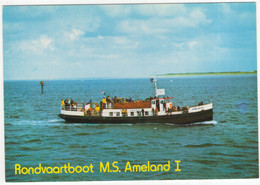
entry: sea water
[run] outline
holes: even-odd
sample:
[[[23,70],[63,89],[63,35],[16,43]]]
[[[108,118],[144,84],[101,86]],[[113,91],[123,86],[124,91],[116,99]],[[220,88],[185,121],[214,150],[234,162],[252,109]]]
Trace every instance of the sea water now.
[[[205,122],[188,125],[156,124],[151,123],[143,124],[102,125],[98,124],[68,124],[62,119],[58,117],[61,99],[70,98],[78,102],[87,102],[91,99],[98,104],[102,98],[101,90],[111,97],[120,97],[136,99],[144,99],[155,94],[149,79],[102,79],[45,81],[44,91],[42,95],[39,81],[4,81],[5,146],[5,158],[6,180],[10,182],[35,181],[92,181],[115,180],[159,180],[192,179],[226,179],[257,178],[259,173],[258,158],[257,84],[257,75],[244,75],[242,76],[213,76],[162,78],[158,79],[158,88],[165,88],[166,96],[173,97],[173,103],[177,106],[197,105],[201,100],[205,103],[213,102],[214,114],[214,120]],[[93,164],[95,173],[60,173],[20,174],[14,169],[17,164],[24,168],[44,166],[49,167],[62,166],[69,163],[73,167]],[[124,171],[128,161],[133,165],[147,165],[148,161],[154,165],[171,163],[171,170],[167,171],[147,172],[138,172]],[[105,165],[108,161],[111,166],[114,161],[122,172],[99,172],[100,161]],[[179,165],[180,171],[176,171],[176,161],[180,161]]]

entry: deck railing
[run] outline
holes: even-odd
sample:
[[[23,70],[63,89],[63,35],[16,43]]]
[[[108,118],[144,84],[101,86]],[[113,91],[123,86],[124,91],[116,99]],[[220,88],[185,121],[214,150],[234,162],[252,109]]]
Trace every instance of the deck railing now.
[[[83,110],[83,106],[61,106],[61,110],[71,111],[75,111],[82,112]]]
[[[61,110],[72,111],[84,112],[83,111],[83,104],[85,103],[76,103],[78,104],[70,105],[72,104],[68,105],[61,106]]]
[[[109,109],[114,108],[114,103],[105,103],[107,104],[103,104],[103,109]]]

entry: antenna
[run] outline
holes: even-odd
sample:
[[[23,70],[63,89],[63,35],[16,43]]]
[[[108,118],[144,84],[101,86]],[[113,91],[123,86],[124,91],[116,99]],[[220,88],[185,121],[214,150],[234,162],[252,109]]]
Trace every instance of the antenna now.
[[[159,97],[157,95],[157,83],[156,74],[153,78],[153,76],[150,77],[151,82],[154,83],[154,91],[155,97]]]

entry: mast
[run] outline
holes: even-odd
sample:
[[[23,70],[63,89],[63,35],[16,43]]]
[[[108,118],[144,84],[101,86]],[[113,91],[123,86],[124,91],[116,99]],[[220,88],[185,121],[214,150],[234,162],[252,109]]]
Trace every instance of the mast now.
[[[155,74],[154,78],[150,78],[151,82],[154,82],[155,93],[155,97],[159,97],[159,95],[165,95],[165,90],[163,89],[157,89],[157,81],[156,76]]]
[[[155,93],[155,97],[159,97],[157,95],[157,81],[156,76],[155,74],[154,83]]]

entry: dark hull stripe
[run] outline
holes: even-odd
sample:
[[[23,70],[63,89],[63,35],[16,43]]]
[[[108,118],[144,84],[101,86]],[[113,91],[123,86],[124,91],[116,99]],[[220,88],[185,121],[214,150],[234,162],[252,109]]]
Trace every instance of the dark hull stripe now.
[[[59,116],[64,119],[67,121],[65,122],[74,123],[85,123],[94,124],[99,123],[106,124],[110,124],[131,123],[133,124],[138,123],[165,123],[182,124],[186,124],[205,121],[209,121],[213,120],[213,111],[211,108],[210,110],[202,111],[194,113],[187,113],[174,115],[156,116],[150,116],[130,117],[103,117],[99,116],[95,117],[84,116],[73,116],[60,114]]]

